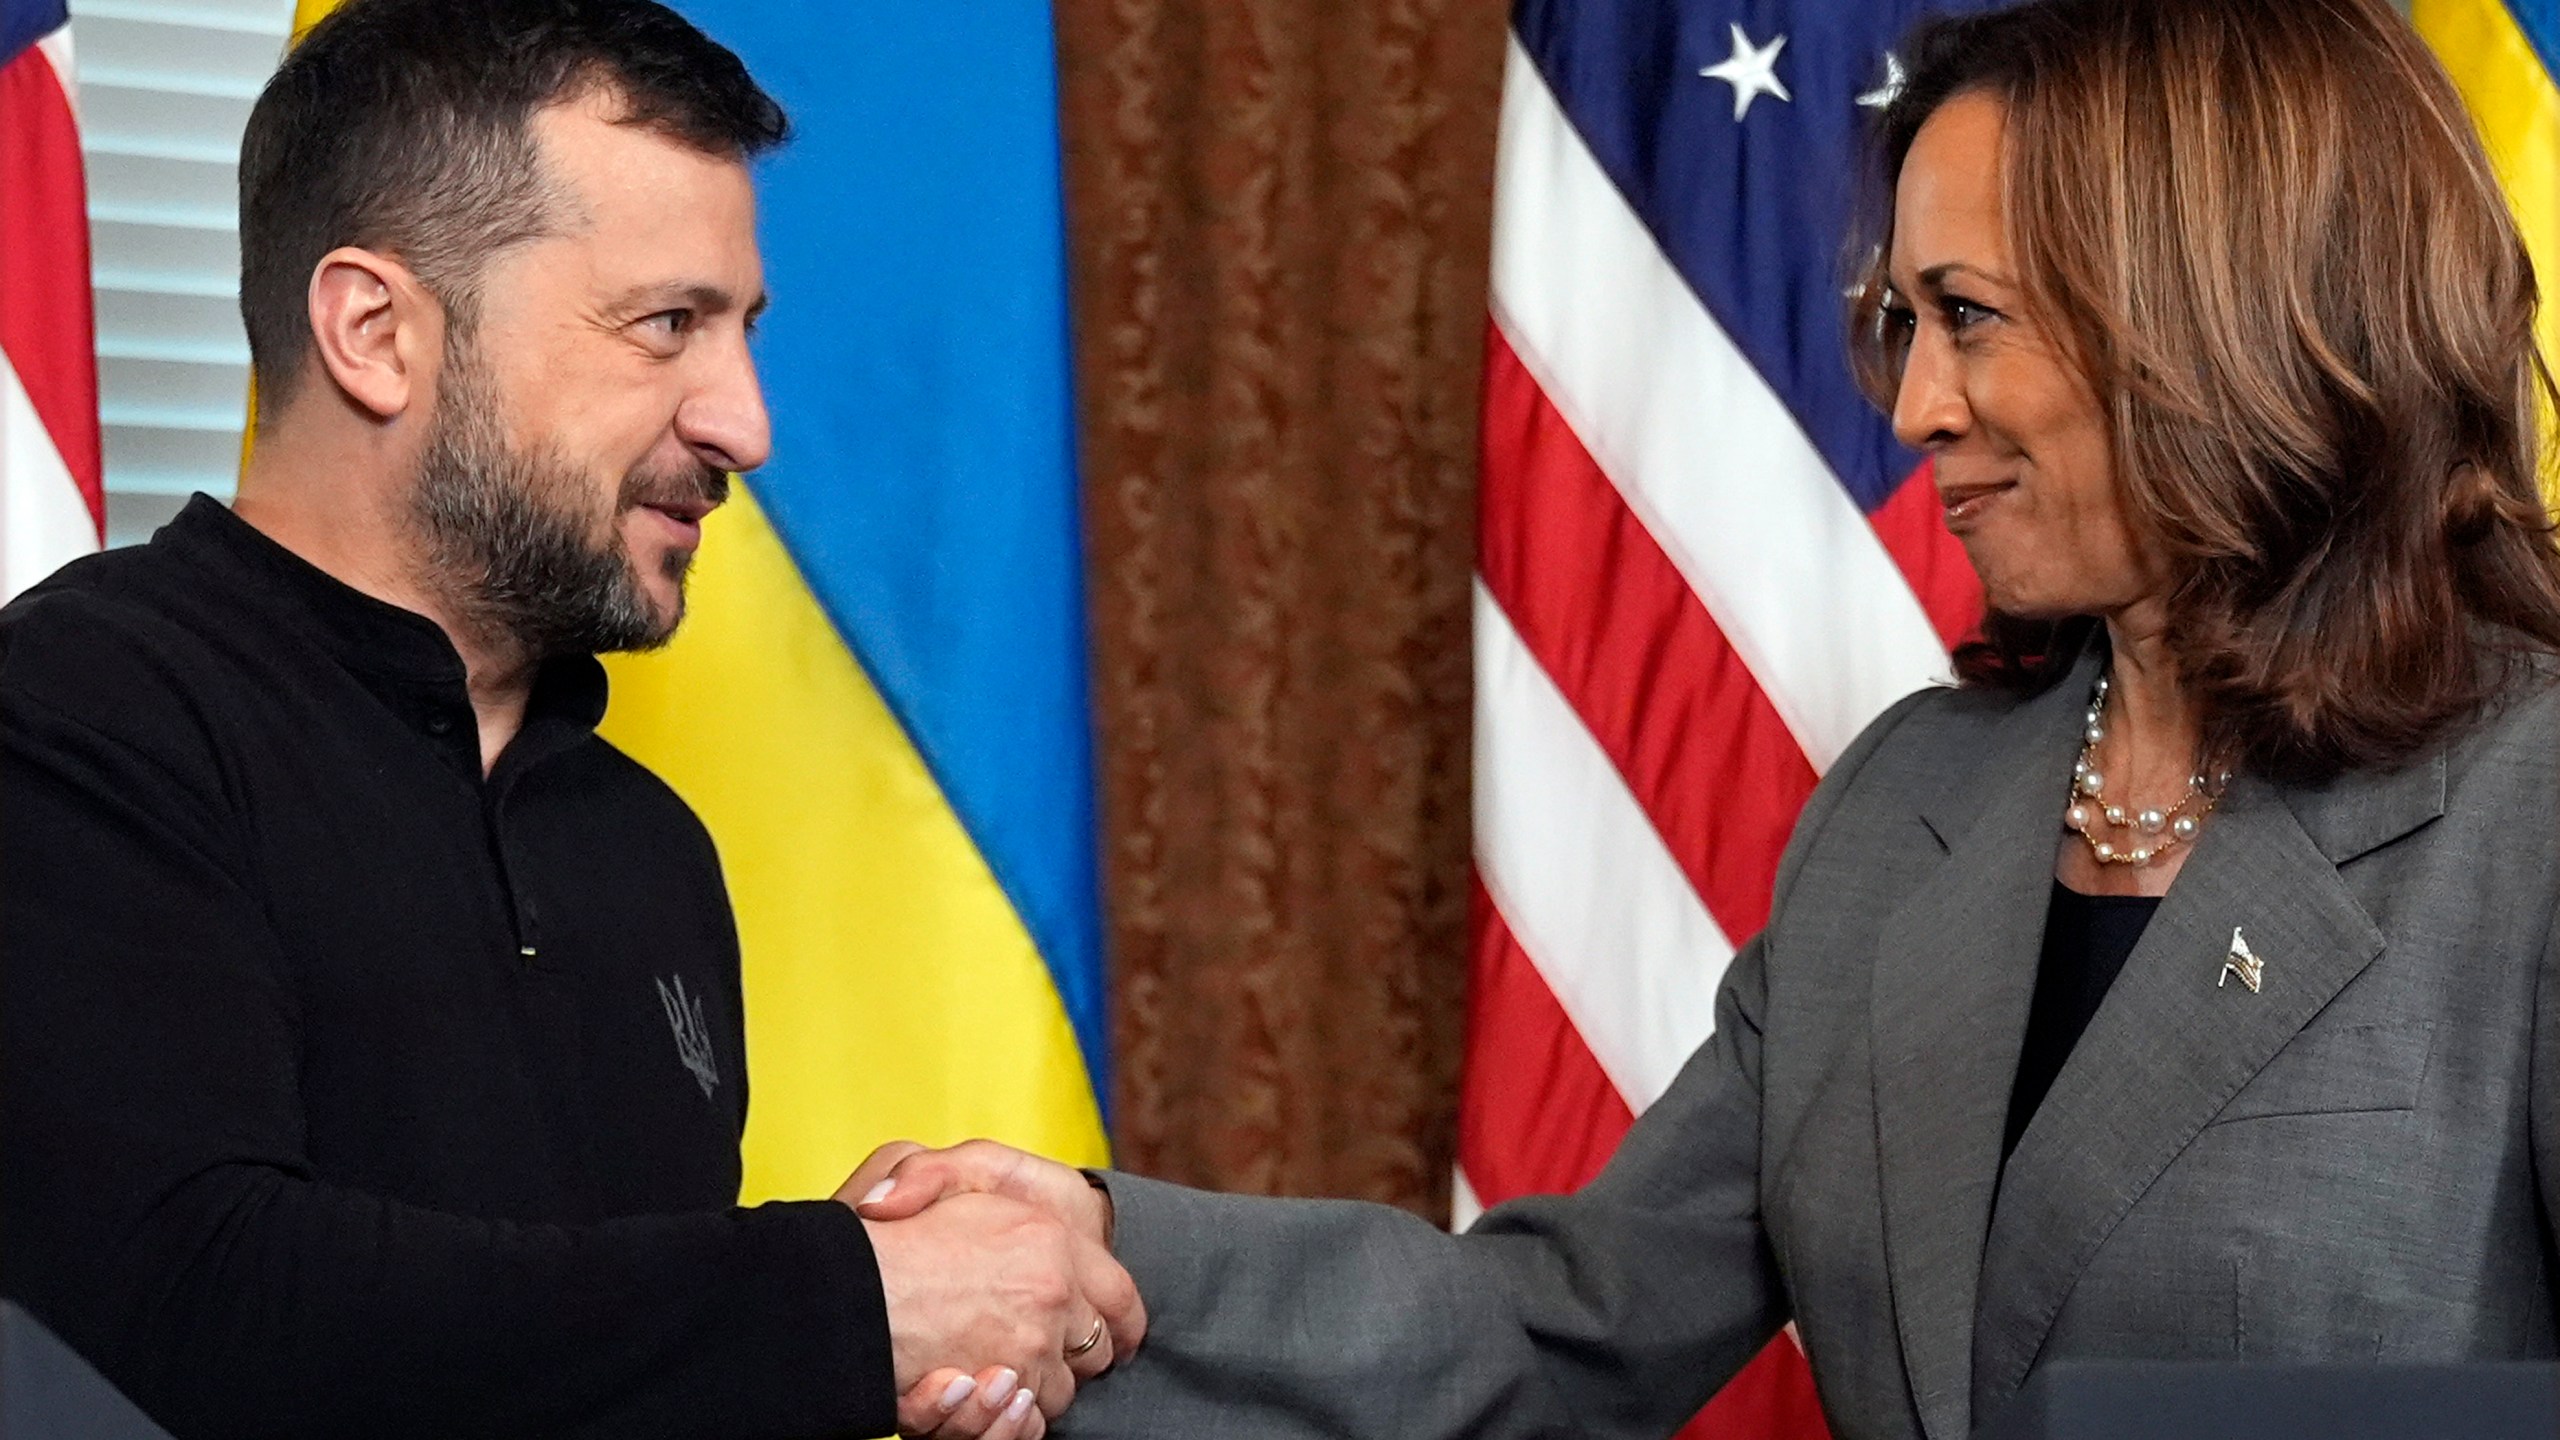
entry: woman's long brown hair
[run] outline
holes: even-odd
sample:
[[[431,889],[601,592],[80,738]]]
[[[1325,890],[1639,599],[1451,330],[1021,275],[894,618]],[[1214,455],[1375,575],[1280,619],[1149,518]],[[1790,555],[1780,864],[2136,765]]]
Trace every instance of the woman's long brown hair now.
[[[2519,232],[2457,92],[2423,44],[2381,0],[2039,0],[2017,8],[1926,25],[1904,49],[1910,79],[1879,122],[1879,188],[1862,241],[1854,350],[1868,391],[1889,407],[1901,364],[1880,317],[1895,184],[1917,131],[1956,94],[1986,93],[2004,105],[2007,224],[2029,302],[2107,406],[2117,477],[2129,517],[2171,575],[2169,643],[2215,752],[2281,778],[2312,779],[2403,762],[2491,700],[2520,650],[2560,651],[2560,558],[2542,495],[2540,427],[2553,382],[2534,346],[2535,278]],[[1956,660],[1966,684],[2030,691],[2050,685],[2097,625],[2090,617],[2034,620],[1995,614]]]

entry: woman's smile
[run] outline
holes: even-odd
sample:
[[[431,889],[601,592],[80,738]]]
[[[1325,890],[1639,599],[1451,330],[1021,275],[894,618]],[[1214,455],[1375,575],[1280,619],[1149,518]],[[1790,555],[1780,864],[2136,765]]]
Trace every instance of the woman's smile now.
[[[1950,531],[1961,537],[1975,528],[1982,516],[2018,487],[2014,480],[1952,482],[1942,470],[1936,479],[1946,524]]]

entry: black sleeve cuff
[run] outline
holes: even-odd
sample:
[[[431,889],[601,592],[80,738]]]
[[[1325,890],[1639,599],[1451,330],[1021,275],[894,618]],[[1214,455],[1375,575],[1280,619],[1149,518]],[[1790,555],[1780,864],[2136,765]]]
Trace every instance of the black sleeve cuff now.
[[[806,1414],[784,1418],[786,1434],[884,1436],[896,1433],[898,1396],[885,1295],[866,1227],[847,1206],[827,1200],[767,1204],[750,1212],[762,1233],[761,1271],[779,1293],[775,1313],[799,1316],[780,1338],[771,1357],[776,1393],[805,1396]]]

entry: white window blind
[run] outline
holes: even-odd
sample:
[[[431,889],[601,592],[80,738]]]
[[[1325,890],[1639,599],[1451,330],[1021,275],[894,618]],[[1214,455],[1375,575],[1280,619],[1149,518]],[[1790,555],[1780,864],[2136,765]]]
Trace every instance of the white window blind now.
[[[75,72],[89,192],[110,544],[143,540],[196,489],[227,498],[236,479],[249,356],[238,315],[237,155],[250,105],[278,62],[290,30],[293,0],[70,0]]]

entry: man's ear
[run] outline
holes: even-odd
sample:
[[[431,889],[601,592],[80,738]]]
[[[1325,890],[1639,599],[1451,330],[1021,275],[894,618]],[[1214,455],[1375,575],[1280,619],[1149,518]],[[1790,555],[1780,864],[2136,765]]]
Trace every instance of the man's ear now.
[[[344,246],[324,256],[315,269],[308,293],[308,312],[318,359],[333,382],[353,403],[382,421],[395,418],[426,396],[443,337],[443,309],[406,266],[380,252]]]

